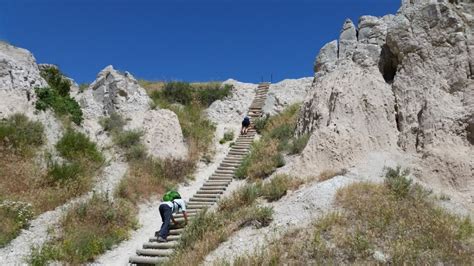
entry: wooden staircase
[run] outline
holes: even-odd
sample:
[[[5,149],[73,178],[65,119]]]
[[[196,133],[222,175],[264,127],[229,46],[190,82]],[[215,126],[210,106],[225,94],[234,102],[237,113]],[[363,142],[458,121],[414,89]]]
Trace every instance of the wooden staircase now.
[[[246,135],[240,135],[237,139],[229,152],[218,168],[189,201],[186,206],[189,220],[192,220],[200,211],[213,205],[217,202],[232,181],[236,170],[240,165],[243,159],[250,150],[251,145],[256,134],[255,129],[251,128]],[[147,243],[144,243],[142,249],[136,250],[137,256],[129,257],[129,263],[138,265],[149,264],[158,264],[167,261],[169,256],[174,252],[174,248],[177,247],[181,234],[185,228],[172,227],[168,238],[168,242],[157,242],[156,237],[151,237]],[[256,96],[249,108],[248,115],[253,121],[261,116],[263,112],[262,110],[269,88],[270,83],[262,83],[258,85]],[[177,222],[183,222],[184,218],[182,214],[177,214],[173,216]],[[157,220],[160,219],[158,215]]]

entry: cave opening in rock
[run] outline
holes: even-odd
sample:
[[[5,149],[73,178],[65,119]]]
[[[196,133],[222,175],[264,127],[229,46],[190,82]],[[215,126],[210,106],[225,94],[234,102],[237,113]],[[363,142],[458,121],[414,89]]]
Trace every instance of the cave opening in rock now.
[[[397,72],[398,64],[398,58],[391,52],[389,47],[386,44],[382,46],[382,49],[379,62],[379,69],[384,78],[384,80],[388,83],[393,83],[395,77]]]

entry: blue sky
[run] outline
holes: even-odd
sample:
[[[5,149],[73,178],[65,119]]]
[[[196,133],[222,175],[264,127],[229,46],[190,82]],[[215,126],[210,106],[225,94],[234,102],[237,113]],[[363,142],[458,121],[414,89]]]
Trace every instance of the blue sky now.
[[[129,0],[0,0],[0,39],[32,51],[39,63],[57,63],[65,73],[80,83],[93,81],[100,70],[110,64],[119,69],[131,72],[135,77],[153,80],[174,80],[197,81],[235,79],[250,82],[268,81],[273,73],[273,81],[312,75],[313,61],[319,50],[326,43],[337,38],[345,18],[350,18],[357,22],[359,16],[368,14],[379,16],[397,12],[401,0],[240,0],[189,1]]]

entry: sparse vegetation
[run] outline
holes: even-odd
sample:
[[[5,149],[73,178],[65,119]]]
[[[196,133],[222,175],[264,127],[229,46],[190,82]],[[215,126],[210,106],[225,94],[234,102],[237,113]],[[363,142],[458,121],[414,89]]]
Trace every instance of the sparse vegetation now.
[[[78,103],[69,95],[71,83],[56,67],[49,67],[41,70],[41,76],[47,81],[49,86],[44,88],[36,88],[35,91],[38,99],[36,103],[36,110],[44,110],[51,108],[55,114],[61,117],[68,116],[75,124],[80,125],[83,119],[83,113]]]
[[[88,83],[82,83],[80,84],[79,85],[79,93],[81,93],[88,89],[89,85]]]
[[[4,120],[0,120],[0,150],[8,150],[12,152],[23,154],[33,151],[44,143],[44,130],[43,125],[39,122],[32,122],[24,114],[15,114]]]
[[[388,169],[385,184],[356,183],[339,190],[336,197],[336,202],[341,208],[339,212],[331,212],[316,221],[311,228],[290,232],[263,250],[258,251],[251,255],[238,258],[233,265],[247,265],[302,264],[306,265],[319,264],[374,264],[385,263],[397,265],[434,264],[469,265],[474,255],[474,226],[469,219],[453,215],[435,205],[427,192],[417,185],[413,185],[406,176],[409,172],[397,169]],[[379,253],[378,260],[375,259],[374,253]]]
[[[6,244],[28,225],[28,220],[38,214],[56,207],[71,198],[79,195],[90,189],[93,177],[103,161],[102,155],[96,148],[94,143],[90,142],[88,138],[71,130],[67,131],[57,144],[58,153],[65,158],[64,162],[53,162],[50,158],[46,171],[38,166],[33,158],[44,141],[43,126],[38,122],[32,122],[23,115],[16,114],[0,123],[0,210],[2,219],[0,219],[0,239],[1,245]],[[51,157],[45,153],[46,158]]]
[[[310,136],[309,134],[302,134],[304,135],[294,138],[293,139],[289,148],[289,154],[299,154],[303,151],[307,144],[309,140]]]
[[[20,233],[21,229],[25,228],[29,225],[29,221],[33,216],[32,208],[30,204],[23,202],[18,202],[6,200],[0,200],[0,216],[2,219],[0,229],[0,248],[3,247]]]
[[[308,134],[297,138],[293,137],[295,131],[297,116],[297,112],[300,106],[296,104],[288,107],[281,113],[272,117],[266,117],[258,119],[255,123],[258,132],[262,134],[261,140],[254,142],[250,153],[244,158],[243,162],[236,172],[236,177],[242,179],[247,177],[251,179],[259,179],[267,177],[277,169],[285,164],[283,154],[287,152],[291,154],[300,153],[304,148],[309,138]]]
[[[41,248],[34,251],[30,258],[30,263],[34,265],[47,265],[49,261],[54,260],[75,264],[84,263],[88,261],[92,261],[97,255],[101,254],[116,244],[128,238],[130,229],[136,229],[137,223],[134,217],[137,213],[132,206],[125,201],[119,199],[112,201],[108,199],[106,195],[94,194],[90,200],[84,203],[80,203],[73,207],[63,219],[61,223],[62,227],[62,232],[59,238],[55,239]]]
[[[161,90],[159,89],[148,90],[149,95],[153,100],[153,104],[161,108],[168,109],[176,113],[178,117],[182,131],[188,145],[189,151],[189,159],[193,161],[198,160],[201,155],[208,153],[215,131],[215,126],[205,117],[204,108],[209,105],[211,100],[220,99],[224,97],[230,93],[230,87],[220,89],[220,84],[211,85],[207,84],[193,84],[182,82],[171,82],[165,84]]]
[[[88,160],[95,163],[102,163],[104,159],[102,155],[98,150],[96,144],[89,139],[85,134],[68,129],[56,145],[57,152],[66,159],[73,161],[78,161],[82,159]]]
[[[209,252],[215,248],[235,231],[244,226],[252,226],[259,227],[268,226],[272,219],[273,212],[273,208],[256,206],[256,200],[258,196],[258,187],[254,184],[245,186],[235,192],[228,198],[223,199],[219,203],[219,212],[209,212],[203,211],[186,227],[184,232],[180,241],[180,245],[168,264],[171,265],[195,265],[203,259]]]
[[[118,113],[114,112],[107,117],[103,117],[99,122],[101,126],[102,126],[104,130],[112,134],[121,132],[126,124],[126,122]]]
[[[234,132],[230,131],[229,132],[225,132],[223,138],[218,142],[221,144],[223,144],[230,141],[234,140]]]

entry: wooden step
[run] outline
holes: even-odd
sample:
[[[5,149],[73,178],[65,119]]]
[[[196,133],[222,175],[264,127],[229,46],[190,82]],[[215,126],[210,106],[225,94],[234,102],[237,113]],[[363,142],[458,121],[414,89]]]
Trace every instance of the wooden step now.
[[[211,186],[207,187],[202,187],[201,186],[200,191],[210,191],[219,189],[220,190],[224,191],[228,188],[225,186]]]
[[[212,193],[223,194],[224,190],[200,190],[196,192],[197,195],[202,194],[207,194]]]
[[[137,255],[152,256],[158,256],[162,257],[165,256],[171,256],[174,250],[172,249],[137,249],[136,251]]]
[[[198,198],[198,199],[202,198],[209,199],[215,199],[220,197],[220,194],[216,194],[209,193],[205,194],[196,194],[192,197],[194,198]]]
[[[140,265],[143,264],[147,264],[154,265],[163,263],[168,261],[170,259],[166,257],[157,257],[139,256],[133,256],[129,258],[129,263],[134,264]]]
[[[214,203],[216,202],[218,198],[196,198],[194,197],[190,199],[190,204],[191,202],[195,203],[204,204]]]
[[[181,237],[181,235],[168,235],[167,240],[170,241],[176,241],[180,239]],[[151,237],[150,239],[149,237],[149,242],[157,242],[157,237]]]
[[[166,242],[148,242],[143,244],[143,248],[146,249],[170,249],[175,247],[178,246],[178,242],[176,241],[170,241]]]

